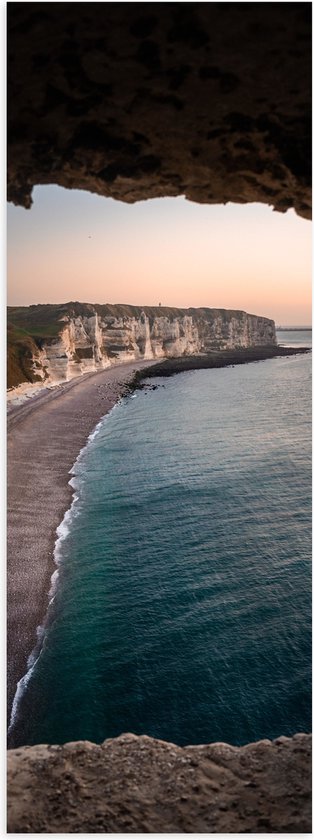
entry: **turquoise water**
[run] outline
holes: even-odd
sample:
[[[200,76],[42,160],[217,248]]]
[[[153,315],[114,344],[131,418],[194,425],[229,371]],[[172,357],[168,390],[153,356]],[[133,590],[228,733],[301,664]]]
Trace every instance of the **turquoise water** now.
[[[62,528],[57,550],[59,571],[40,654],[21,688],[14,708],[15,743],[63,742],[81,738],[98,742],[126,731],[147,734],[181,744],[224,741],[236,744],[311,729],[310,674],[310,526],[311,518],[310,479],[310,355],[271,360],[232,368],[191,372],[156,382],[157,390],[141,391],[120,403],[105,419],[75,465],[76,500]]]

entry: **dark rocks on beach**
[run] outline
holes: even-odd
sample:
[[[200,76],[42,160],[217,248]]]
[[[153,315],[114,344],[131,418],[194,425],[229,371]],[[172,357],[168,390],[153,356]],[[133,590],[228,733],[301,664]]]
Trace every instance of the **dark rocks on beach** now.
[[[136,373],[132,385],[132,389],[145,387],[143,380],[156,377],[167,377],[184,372],[202,369],[210,369],[228,367],[251,362],[263,361],[278,357],[286,357],[310,352],[310,348],[306,347],[298,348],[278,346],[269,346],[267,347],[253,347],[236,350],[229,350],[219,351],[192,357],[187,356],[169,359],[164,360]]]

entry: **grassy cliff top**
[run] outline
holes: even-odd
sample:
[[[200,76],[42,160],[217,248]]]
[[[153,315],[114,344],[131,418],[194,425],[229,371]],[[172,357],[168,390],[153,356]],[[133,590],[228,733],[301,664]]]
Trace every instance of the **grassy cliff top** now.
[[[238,317],[246,313],[240,310],[210,308],[206,307],[198,308],[193,307],[187,308],[182,308],[162,306],[137,306],[126,304],[93,304],[77,302],[71,302],[63,304],[40,304],[27,307],[8,307],[8,321],[16,326],[25,330],[36,339],[44,339],[56,337],[62,325],[62,319],[67,316],[74,317],[87,317],[93,315],[95,311],[101,317],[132,317],[139,318],[143,311],[150,317],[167,317],[171,319],[177,317],[183,317],[187,315],[211,320],[219,313],[227,318]]]
[[[68,309],[69,304],[54,305],[56,304],[40,304],[27,307],[8,307],[8,326],[13,326],[38,340],[56,337],[60,331],[61,326],[60,319],[69,314]]]

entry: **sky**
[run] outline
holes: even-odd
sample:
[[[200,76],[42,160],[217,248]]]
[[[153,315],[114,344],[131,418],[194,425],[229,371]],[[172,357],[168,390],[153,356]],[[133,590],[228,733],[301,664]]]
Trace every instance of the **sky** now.
[[[181,197],[149,200],[130,205],[78,190],[66,190],[57,186],[37,186],[32,194],[34,202],[31,211],[8,204],[8,305],[67,302],[71,300],[93,303],[119,303],[189,307],[211,307],[239,309],[274,319],[277,325],[309,325],[311,321],[311,224],[290,210],[285,214],[274,213],[269,206],[257,204],[198,205]]]

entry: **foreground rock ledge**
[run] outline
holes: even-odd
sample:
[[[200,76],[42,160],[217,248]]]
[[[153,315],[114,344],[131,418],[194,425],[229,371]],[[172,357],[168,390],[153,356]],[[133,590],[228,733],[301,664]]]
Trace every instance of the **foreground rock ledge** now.
[[[11,750],[8,754],[8,833],[107,833],[120,832],[163,833],[167,832],[216,833],[311,833],[311,735],[297,734],[291,738],[281,737],[274,741],[265,740],[238,748],[220,743],[183,748],[144,736],[125,734],[98,745],[83,741],[57,746],[42,745]]]

